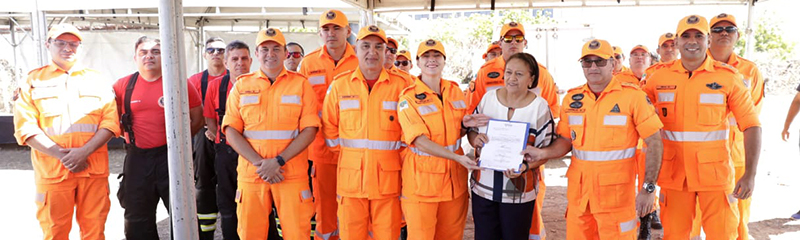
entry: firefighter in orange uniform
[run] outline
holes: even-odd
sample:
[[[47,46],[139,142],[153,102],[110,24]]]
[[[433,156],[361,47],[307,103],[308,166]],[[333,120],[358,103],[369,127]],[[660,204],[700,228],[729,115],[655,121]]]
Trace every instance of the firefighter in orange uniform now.
[[[400,206],[401,132],[396,110],[398,98],[401,91],[412,83],[411,78],[383,68],[384,55],[387,51],[385,31],[373,25],[360,29],[355,47],[356,54],[359,60],[359,67],[338,76],[331,85],[323,106],[323,129],[328,146],[338,156],[337,189],[339,207],[338,217],[340,225],[340,235],[342,239],[367,239],[371,237],[378,240],[396,240],[399,236],[402,216]]]
[[[614,53],[614,59],[616,63],[613,74],[616,75],[625,72],[630,72],[630,69],[624,66],[623,62],[625,59],[625,57],[621,48],[617,46],[613,46],[612,48]]]
[[[493,43],[488,46],[486,51],[482,56],[483,59],[487,62],[495,58],[502,56],[502,51],[501,47],[497,44]]]
[[[318,101],[318,116],[322,116],[322,105],[328,88],[335,76],[347,71],[355,69],[358,65],[358,61],[352,46],[346,41],[351,32],[347,17],[340,10],[329,10],[320,15],[319,36],[324,42],[323,46],[306,55],[301,62],[297,72],[306,76],[314,91]],[[316,218],[315,240],[334,240],[338,239],[336,187],[337,183],[336,171],[337,157],[326,146],[322,131],[319,131],[309,148],[309,158],[313,163],[311,174],[313,187],[313,192],[315,199]]]
[[[666,63],[673,61],[678,58],[678,52],[675,46],[674,33],[667,33],[663,34],[659,37],[658,46],[656,50],[660,57],[660,62],[654,64],[649,67],[645,70],[645,74],[642,78],[640,82],[640,86],[644,86],[648,77],[652,75],[655,71],[664,67]]]
[[[627,82],[639,86],[641,80],[644,76],[646,68],[650,67],[651,63],[651,57],[648,50],[645,46],[641,45],[636,45],[631,51],[629,61],[630,67],[630,71],[627,71],[616,74],[615,77],[621,82]]]
[[[229,93],[226,105],[226,113],[221,126],[225,133],[228,143],[239,153],[238,174],[238,188],[235,198],[237,203],[238,231],[240,238],[244,240],[267,238],[269,222],[268,216],[271,212],[273,201],[281,219],[283,237],[288,240],[309,239],[311,228],[310,220],[314,214],[313,197],[309,187],[307,171],[308,167],[308,154],[306,150],[321,124],[318,115],[318,104],[311,86],[303,75],[285,70],[283,63],[286,57],[285,38],[278,29],[270,28],[258,32],[255,55],[261,65],[258,71],[240,76]]]
[[[753,62],[743,58],[734,53],[733,49],[739,38],[739,34],[735,16],[723,13],[712,18],[709,23],[710,29],[710,43],[708,51],[709,55],[716,60],[727,64],[737,69],[743,78],[744,84],[752,99],[755,107],[756,115],[760,114],[764,92],[764,83],[762,75]],[[730,141],[731,157],[733,161],[734,167],[735,180],[737,181],[742,178],[745,171],[745,158],[743,133],[737,129],[737,125],[734,117],[729,115],[730,133]],[[749,221],[751,199],[738,199],[739,221],[738,229],[739,235],[738,239],[748,239],[748,229],[747,225]],[[695,217],[692,232],[692,237],[700,238],[700,218]],[[696,216],[703,215],[697,212]]]
[[[692,226],[691,220],[696,215],[694,205],[699,204],[702,213],[702,222],[708,239],[735,239],[738,234],[736,229],[739,221],[736,199],[748,199],[752,194],[761,141],[761,130],[759,121],[748,90],[736,69],[724,63],[716,61],[707,53],[709,26],[705,18],[694,14],[680,20],[676,33],[676,45],[681,53],[681,59],[668,63],[649,77],[644,90],[654,102],[660,118],[665,125],[661,135],[664,141],[664,159],[659,183],[662,187],[661,208],[661,217],[664,227],[664,240],[689,239]],[[745,154],[745,171],[739,181],[734,181],[734,171],[728,148],[729,125],[728,120],[729,113],[733,114],[739,129],[743,131]]]
[[[510,22],[502,26],[500,36],[499,45],[501,49],[501,55],[485,63],[478,72],[474,85],[470,86],[468,95],[469,107],[469,113],[473,112],[486,92],[493,89],[504,87],[504,80],[505,64],[508,58],[517,53],[522,52],[527,44],[525,37],[525,31],[523,25],[515,22]],[[554,82],[553,78],[545,67],[539,63],[539,75],[538,86],[532,90],[545,100],[546,100],[555,119],[559,116],[559,105],[557,93],[558,89]],[[544,182],[544,166],[540,166],[538,172],[540,189],[537,195],[530,233],[530,239],[545,239],[544,223],[541,216],[542,207],[546,190],[546,186]]]
[[[387,37],[385,48],[385,58],[383,66],[386,70],[395,74],[401,75],[406,78],[412,79],[415,78],[406,71],[402,70],[394,64],[399,56],[400,56],[398,50],[397,51],[398,42],[394,39],[390,37]],[[405,55],[408,55],[407,51]]]
[[[411,57],[410,53],[406,50],[399,50],[397,54],[396,61],[395,59],[394,65],[399,69],[406,72],[406,73],[410,73],[410,71],[413,67],[413,62],[412,62],[410,57]]]
[[[659,131],[662,125],[645,94],[636,85],[618,81],[613,77],[614,61],[612,46],[605,40],[594,40],[584,44],[580,60],[587,80],[587,84],[569,90],[565,97],[557,132],[561,136],[549,147],[541,149],[529,147],[524,151],[532,161],[555,158],[562,156],[572,149],[572,161],[567,172],[568,184],[567,194],[568,204],[566,217],[567,221],[567,239],[636,239],[637,216],[641,217],[651,213],[655,196],[654,191],[660,165],[662,147]],[[636,163],[634,158],[637,142],[642,137],[648,145],[646,155],[647,167],[644,184],[637,194],[635,185]]]
[[[402,132],[402,138],[409,148],[404,155],[402,163],[402,189],[401,206],[408,225],[409,240],[462,239],[468,206],[467,182],[468,170],[479,169],[475,161],[464,155],[461,146],[461,139],[466,133],[466,127],[475,127],[484,125],[489,121],[486,115],[468,115],[466,101],[457,83],[442,78],[442,72],[445,64],[446,52],[441,42],[430,39],[420,43],[417,53],[417,59],[422,73],[418,79],[401,93],[397,109]]]
[[[21,84],[19,95],[15,102],[14,114],[15,136],[18,144],[30,146],[36,189],[37,218],[43,231],[44,239],[68,239],[74,213],[81,232],[81,239],[105,239],[104,230],[110,205],[108,176],[109,176],[107,141],[111,138],[119,135],[120,131],[115,99],[109,84],[98,72],[82,66],[78,59],[79,53],[83,51],[82,36],[76,27],[66,24],[58,24],[49,29],[45,45],[52,59],[51,64],[32,70],[25,82]]]

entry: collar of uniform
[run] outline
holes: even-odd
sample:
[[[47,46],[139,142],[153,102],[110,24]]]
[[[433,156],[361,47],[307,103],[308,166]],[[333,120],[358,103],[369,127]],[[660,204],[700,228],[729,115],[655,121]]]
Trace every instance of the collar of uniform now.
[[[355,57],[355,53],[353,47],[353,46],[346,42],[345,51],[340,61],[348,58],[352,56]],[[333,59],[333,57],[329,55],[327,50],[327,46],[323,44],[322,51],[320,51],[319,56],[320,58],[324,58]]]
[[[283,78],[288,74],[286,69],[284,67],[282,70],[276,78],[275,81],[276,82]],[[269,78],[265,75],[261,69],[260,68],[257,72],[256,70],[256,76],[261,79],[263,79],[269,81]]]
[[[61,68],[55,63],[51,61],[52,62],[48,65],[49,71],[58,71],[71,74],[73,73],[82,71],[86,69],[80,62],[76,62],[71,68],[70,71],[67,71]]]
[[[438,94],[429,87],[427,85],[423,80],[422,82],[421,77],[419,78],[415,78],[415,92],[418,93],[429,93],[434,95]],[[440,82],[440,93],[443,94],[445,93],[448,87],[447,85],[447,81],[441,77]]]
[[[615,78],[617,77],[613,77],[612,79],[606,87],[601,94],[603,93],[615,91],[623,89],[622,88],[620,82]],[[584,93],[593,93],[593,92],[589,87],[588,83],[586,83],[581,88]]]
[[[351,81],[356,80],[362,81],[366,81],[365,77],[364,77],[362,71],[361,73],[360,67],[356,67],[356,68],[351,76]],[[389,76],[387,70],[382,68],[381,72],[376,82],[388,81],[389,80]]]
[[[725,63],[729,65],[734,66],[739,63],[739,58],[740,58],[735,52],[731,52],[731,54]],[[707,55],[712,57],[710,48],[707,49]]]
[[[715,72],[714,67],[714,61],[715,61],[711,56],[710,54],[706,54],[706,57],[700,67],[693,72],[695,72],[699,70],[702,70],[710,72]],[[688,70],[684,68],[682,63],[682,59],[678,59],[673,61],[674,62],[670,69],[677,72],[689,72]]]

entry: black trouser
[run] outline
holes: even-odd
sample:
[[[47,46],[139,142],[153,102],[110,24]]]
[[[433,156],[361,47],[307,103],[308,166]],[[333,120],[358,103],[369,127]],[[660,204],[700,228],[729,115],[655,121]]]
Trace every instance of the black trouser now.
[[[166,145],[159,147],[147,149],[142,149],[128,145],[124,163],[122,180],[117,194],[121,205],[125,208],[124,214],[125,222],[125,235],[127,240],[147,240],[158,239],[156,220],[156,210],[159,198],[169,212],[169,177],[167,147]]]
[[[491,240],[495,239],[512,240],[527,240],[529,235],[533,211],[535,206],[534,201],[523,203],[502,203],[493,201],[479,196],[472,192],[472,209],[475,227],[475,240]]]
[[[217,204],[221,217],[222,236],[226,240],[240,240],[237,232],[238,224],[238,219],[236,213],[236,209],[235,194],[238,186],[237,179],[238,153],[233,150],[233,148],[226,144],[215,144],[215,166],[217,178]],[[274,210],[269,217],[270,222],[268,240],[280,239],[277,229],[274,214]]]
[[[214,142],[207,139],[205,135],[205,129],[201,129],[193,138],[193,156],[196,196],[196,202],[198,218],[198,228],[200,231],[200,240],[213,240],[213,236],[216,225],[217,213],[218,211],[216,198],[217,176],[215,169],[215,157]]]

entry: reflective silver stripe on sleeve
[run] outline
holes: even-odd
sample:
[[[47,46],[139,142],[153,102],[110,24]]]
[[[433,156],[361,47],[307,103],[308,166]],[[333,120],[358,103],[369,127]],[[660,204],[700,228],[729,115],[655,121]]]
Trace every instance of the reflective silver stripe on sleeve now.
[[[49,127],[45,129],[45,133],[49,136],[54,136],[71,133],[76,133],[80,132],[85,133],[95,133],[98,128],[97,124],[76,123],[69,126],[65,129],[61,126],[57,126]]]
[[[423,105],[425,106],[420,106],[419,105],[418,110],[421,115],[425,115],[439,111],[438,110],[438,108],[434,105]]]
[[[282,103],[301,104],[301,100],[300,96],[296,95],[282,95],[281,98],[281,103]]]
[[[744,85],[748,88],[750,88],[751,84],[751,81],[747,79],[744,80]]]
[[[340,139],[341,146],[349,148],[357,148],[375,150],[396,150],[400,149],[401,145],[401,141],[385,141],[362,139]]]
[[[529,240],[541,240],[541,236],[537,234],[529,234]]]
[[[360,100],[356,99],[352,99],[354,100],[343,100],[339,102],[339,104],[340,110],[355,109],[361,108],[360,107]]]
[[[325,76],[323,75],[319,75],[317,76],[313,76],[309,78],[308,79],[310,84],[313,85],[318,85],[325,84]]]
[[[732,127],[736,127],[738,126],[735,117],[729,117],[728,119],[729,121],[729,125]]]
[[[634,157],[636,151],[636,147],[621,150],[603,151],[588,151],[578,150],[573,148],[572,152],[575,157],[580,160],[589,161],[608,161],[621,160],[630,158]]]
[[[675,97],[675,93],[673,92],[662,92],[658,93],[658,101],[661,102],[674,102]]]
[[[456,144],[445,146],[446,149],[452,152],[454,152],[459,149],[459,148],[461,145],[461,139],[459,139],[456,143]],[[410,147],[409,149],[414,153],[421,156],[434,156],[432,155],[427,153],[415,147]]]
[[[676,131],[662,130],[662,138],[670,141],[683,142],[703,142],[724,140],[728,139],[728,130],[722,130],[706,132],[686,132]]]
[[[700,103],[713,104],[724,104],[724,95],[722,94],[700,94],[699,101]]]
[[[333,147],[337,147],[339,144],[339,138],[335,138],[337,139],[325,139],[325,142],[327,146],[333,148]]]
[[[248,139],[257,140],[285,140],[294,139],[298,134],[298,130],[264,130],[260,131],[246,130],[243,132],[243,136]]]
[[[636,218],[633,219],[625,222],[620,223],[620,232],[623,233],[630,231],[631,231],[637,228],[637,223],[638,219]]]
[[[452,103],[454,107],[454,108],[461,109],[466,108],[466,105],[464,101],[463,100],[459,100],[457,101],[453,101]]]
[[[257,95],[243,95],[241,96],[240,97],[240,106],[257,103],[259,102],[259,96]]]
[[[621,126],[625,126],[627,122],[627,116],[619,115],[605,115],[604,118],[604,125]]]
[[[397,110],[397,101],[384,101],[382,103],[384,111],[385,110]]]
[[[583,123],[584,117],[582,116],[569,116],[569,125],[582,125]]]

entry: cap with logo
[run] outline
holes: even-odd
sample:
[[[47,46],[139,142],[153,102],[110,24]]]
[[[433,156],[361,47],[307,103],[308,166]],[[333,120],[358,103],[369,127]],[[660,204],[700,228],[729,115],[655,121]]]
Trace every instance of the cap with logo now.
[[[401,56],[405,57],[407,60],[411,60],[410,53],[406,50],[402,50],[398,51],[397,55],[398,57]]]
[[[359,30],[357,37],[358,40],[361,40],[369,36],[374,36],[378,37],[385,43],[387,42],[387,38],[385,34],[384,30],[383,30],[375,25],[371,25],[363,27]]]
[[[500,37],[503,38],[509,32],[513,30],[517,30],[521,32],[522,35],[525,35],[525,31],[523,25],[519,23],[515,22],[510,22],[508,23],[503,25],[502,29],[501,27],[501,32]]]
[[[439,41],[431,39],[429,39],[425,41],[420,43],[417,52],[417,57],[421,56],[425,53],[429,51],[436,51],[440,52],[446,59],[446,53],[443,44]]]
[[[659,42],[658,46],[660,47],[662,45],[667,41],[674,41],[674,37],[675,37],[673,33],[668,33],[670,32],[663,34],[659,37]]]
[[[649,49],[646,46],[642,45],[637,45],[631,49],[630,53],[633,53],[635,50],[640,49],[646,52],[647,53],[649,53]]]
[[[733,26],[737,26],[738,28],[735,17],[733,15],[724,13],[722,13],[718,15],[713,17],[710,21],[709,24],[710,27],[712,27],[718,23],[724,21],[730,22]]]
[[[396,46],[394,47],[399,47],[399,45],[398,41],[390,37],[387,37],[387,45],[388,43],[392,43]]]
[[[612,48],[614,56],[623,54],[623,52],[621,48],[617,46],[612,46]]]
[[[680,20],[676,32],[676,36],[681,36],[684,32],[688,30],[693,29],[697,30],[704,34],[709,34],[709,28],[708,21],[704,17],[697,15],[689,15]]]
[[[336,25],[340,27],[344,27],[348,26],[348,20],[344,13],[338,10],[329,10],[321,14],[319,22],[319,27],[321,28],[326,25],[328,24],[332,24]]]
[[[51,27],[47,34],[47,38],[50,39],[54,39],[58,37],[63,34],[67,33],[71,34],[75,36],[81,41],[83,40],[79,30],[77,28],[70,24],[58,24]]]
[[[256,46],[258,46],[268,41],[272,41],[277,43],[282,46],[286,46],[286,41],[282,33],[279,29],[275,28],[268,28],[260,31],[259,32],[257,36],[256,42]]]
[[[588,42],[583,45],[582,52],[580,59],[590,55],[594,55],[604,59],[609,59],[615,54],[610,43],[604,40],[595,39]]]
[[[487,58],[487,54],[493,50],[496,49],[501,49],[499,45],[495,44],[490,44],[487,48],[486,52],[484,53],[482,57],[483,59]]]

